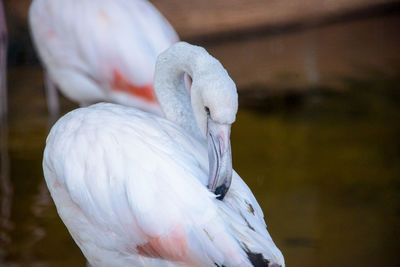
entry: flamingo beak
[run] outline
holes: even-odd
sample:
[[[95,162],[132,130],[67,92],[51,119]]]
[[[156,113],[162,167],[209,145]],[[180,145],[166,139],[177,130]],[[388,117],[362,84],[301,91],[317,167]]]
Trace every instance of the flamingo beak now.
[[[228,191],[231,184],[232,178],[232,162],[230,138],[231,124],[222,124],[214,122],[208,114],[207,127],[208,156],[209,162],[209,180],[208,187],[211,191],[217,195],[217,199],[222,200]]]

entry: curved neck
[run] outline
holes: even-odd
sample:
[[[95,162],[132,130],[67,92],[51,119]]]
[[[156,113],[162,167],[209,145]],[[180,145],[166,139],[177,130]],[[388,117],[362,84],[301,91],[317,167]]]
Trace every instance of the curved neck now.
[[[182,42],[176,44],[161,54],[158,58],[156,65],[154,84],[154,89],[162,109],[167,119],[179,125],[196,137],[201,138],[205,138],[207,116],[206,115],[201,94],[202,89],[199,85],[199,78],[207,80],[210,75],[214,76],[219,69],[225,71],[220,63],[207,53],[205,49]],[[192,78],[191,96],[188,95],[185,85],[184,76],[185,72],[189,74]]]

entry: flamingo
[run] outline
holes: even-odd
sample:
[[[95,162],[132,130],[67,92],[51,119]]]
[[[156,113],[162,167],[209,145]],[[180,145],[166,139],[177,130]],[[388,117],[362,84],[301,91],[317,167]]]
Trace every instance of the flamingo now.
[[[140,108],[147,111],[161,115],[162,113],[153,90],[153,79],[155,63],[158,54],[179,40],[178,36],[172,27],[153,5],[144,0],[33,0],[29,12],[29,21],[33,40],[46,72],[45,83],[50,113],[58,113],[58,101],[55,86],[67,97],[83,106],[100,101],[113,102]]]
[[[230,128],[235,119],[238,106],[238,97],[235,84],[218,60],[209,55],[205,49],[179,41],[159,56],[156,65],[154,85],[156,94],[166,118],[155,115],[130,107],[109,103],[101,103],[71,111],[63,117],[53,126],[47,139],[43,162],[44,176],[59,215],[90,264],[94,266],[268,266],[273,267],[284,266],[283,256],[274,243],[266,228],[263,212],[249,188],[232,167],[230,139]],[[188,73],[193,79],[190,97],[184,84],[184,73]]]

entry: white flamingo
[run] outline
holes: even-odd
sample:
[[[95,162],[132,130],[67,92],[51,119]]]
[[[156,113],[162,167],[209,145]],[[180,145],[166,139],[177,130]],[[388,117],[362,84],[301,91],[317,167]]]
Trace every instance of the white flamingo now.
[[[34,0],[31,5],[29,15],[31,31],[35,45],[46,71],[46,90],[48,98],[48,105],[51,113],[58,113],[58,102],[54,84],[59,88],[64,95],[83,106],[100,101],[114,102],[137,107],[154,113],[161,114],[161,110],[157,102],[153,89],[153,78],[155,63],[158,54],[179,40],[178,36],[165,18],[159,13],[155,7],[145,0]]]
[[[44,175],[60,216],[74,239],[91,265],[100,266],[284,266],[283,256],[272,240],[266,228],[262,211],[252,193],[236,172],[232,170],[230,143],[230,128],[235,119],[238,105],[236,86],[220,63],[202,48],[181,42],[174,45],[159,56],[156,66],[155,83],[155,92],[167,119],[129,107],[102,103],[72,111],[60,119],[52,129],[48,137],[43,160]],[[183,73],[188,73],[193,79],[191,95],[187,94],[184,84]]]

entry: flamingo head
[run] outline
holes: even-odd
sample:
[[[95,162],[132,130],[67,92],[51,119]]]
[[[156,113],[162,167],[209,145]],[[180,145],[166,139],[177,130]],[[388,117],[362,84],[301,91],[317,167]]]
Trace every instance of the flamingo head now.
[[[209,170],[209,177],[208,186],[210,190],[216,194],[218,199],[222,200],[227,192],[230,186],[232,178],[232,162],[230,138],[231,126],[235,120],[238,107],[238,96],[236,86],[232,79],[229,76],[227,72],[217,60],[212,58],[207,58],[208,72],[202,74],[201,79],[193,79],[191,99],[195,116],[200,129],[207,138],[208,148]]]
[[[209,166],[209,178],[208,185],[210,190],[216,194],[222,200],[230,186],[232,178],[232,165],[230,139],[230,133],[231,125],[235,120],[238,107],[238,96],[236,86],[220,62],[209,54],[204,48],[196,46],[183,42],[178,42],[160,54],[157,60],[154,82],[154,88],[160,104],[167,119],[181,126],[195,137],[202,138],[207,138],[208,144]],[[184,83],[186,74],[190,76],[192,82],[189,91]]]

